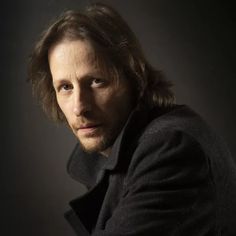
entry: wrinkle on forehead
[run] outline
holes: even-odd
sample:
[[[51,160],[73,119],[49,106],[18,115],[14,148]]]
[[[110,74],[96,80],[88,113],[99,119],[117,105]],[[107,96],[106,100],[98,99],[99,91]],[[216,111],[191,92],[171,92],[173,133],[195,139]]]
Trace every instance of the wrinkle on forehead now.
[[[95,52],[91,45],[88,41],[84,40],[72,40],[74,41],[68,40],[64,40],[58,42],[54,44],[49,48],[48,54],[48,58],[50,61],[50,56],[54,51],[54,56],[59,60],[63,59],[66,64],[66,62],[70,63],[72,60],[77,62],[78,64],[83,63],[88,63],[96,67],[97,67],[96,57]],[[73,46],[76,42],[76,47],[77,53],[74,53],[75,48]],[[81,42],[81,47],[79,46],[78,42]],[[56,51],[53,49],[57,48],[57,50]]]
[[[63,66],[70,66],[73,61],[77,63],[73,63],[75,67],[79,66],[83,64],[89,64],[95,71],[99,72],[100,76],[103,76],[107,78],[112,81],[116,81],[117,87],[122,76],[120,71],[118,71],[115,65],[112,61],[108,54],[106,53],[106,49],[101,48],[95,46],[87,40],[80,40],[82,39],[75,40],[71,40],[65,39],[56,43],[49,49],[48,58],[50,63],[50,55],[55,55],[53,56],[59,60],[57,61],[63,61]],[[74,53],[75,47],[74,47],[76,43],[76,47],[77,53]]]

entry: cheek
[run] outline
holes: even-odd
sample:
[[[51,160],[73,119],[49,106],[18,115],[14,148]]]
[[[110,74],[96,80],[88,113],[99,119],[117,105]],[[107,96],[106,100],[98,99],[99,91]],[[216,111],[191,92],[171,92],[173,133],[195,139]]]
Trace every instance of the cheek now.
[[[69,124],[71,118],[70,115],[71,113],[72,115],[71,106],[69,102],[65,102],[65,101],[61,99],[57,99],[58,105],[60,108],[62,112],[66,118]]]
[[[102,110],[106,113],[107,117],[122,116],[125,114],[123,113],[128,113],[131,109],[131,100],[127,90],[117,90],[113,91],[110,91],[99,96],[98,97],[96,100],[97,101],[96,103],[98,107],[99,105],[100,110]]]
[[[96,102],[94,102],[97,107],[99,107],[100,110],[106,110],[109,106],[110,108],[110,105],[114,99],[114,93],[111,92],[113,91],[107,90],[103,90],[105,91],[100,91],[96,93],[94,93],[94,101]]]

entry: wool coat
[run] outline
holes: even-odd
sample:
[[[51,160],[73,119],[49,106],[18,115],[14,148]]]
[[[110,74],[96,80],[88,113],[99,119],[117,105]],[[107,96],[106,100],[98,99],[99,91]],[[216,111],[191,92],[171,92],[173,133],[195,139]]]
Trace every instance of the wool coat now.
[[[71,209],[64,215],[78,235],[85,236],[91,235],[96,236],[236,236],[236,168],[229,152],[223,141],[212,131],[202,118],[186,105],[176,105],[172,108],[135,111],[131,114],[126,124],[115,141],[110,157],[106,158],[98,154],[88,154],[81,149],[79,143],[75,148],[68,163],[68,172],[72,177],[85,185],[88,190],[84,195],[78,197],[70,202]]]

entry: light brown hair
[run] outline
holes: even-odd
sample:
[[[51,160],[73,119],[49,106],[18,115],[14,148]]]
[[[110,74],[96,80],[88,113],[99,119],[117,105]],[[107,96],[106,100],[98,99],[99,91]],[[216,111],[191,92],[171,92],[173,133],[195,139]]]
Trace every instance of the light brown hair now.
[[[84,12],[76,11],[67,11],[63,14],[43,32],[40,38],[36,44],[30,56],[28,67],[28,79],[32,84],[33,92],[38,98],[44,110],[49,117],[56,121],[65,121],[65,118],[56,101],[56,95],[52,83],[52,79],[48,59],[48,52],[52,45],[63,40],[88,40],[93,46],[96,56],[98,64],[103,69],[107,69],[110,73],[111,78],[118,78],[122,75],[129,79],[132,86],[135,98],[136,104],[140,106],[147,106],[151,108],[156,106],[163,107],[171,106],[174,102],[174,95],[171,89],[172,84],[166,80],[162,73],[151,66],[145,58],[139,43],[136,37],[127,24],[117,12],[112,8],[106,5],[100,3],[96,3],[87,7]]]

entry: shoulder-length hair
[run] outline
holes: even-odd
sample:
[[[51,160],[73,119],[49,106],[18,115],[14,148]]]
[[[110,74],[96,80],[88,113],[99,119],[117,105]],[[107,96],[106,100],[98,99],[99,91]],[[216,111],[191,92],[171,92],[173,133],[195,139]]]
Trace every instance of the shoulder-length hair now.
[[[86,8],[84,12],[74,11],[66,11],[44,31],[35,46],[29,58],[28,71],[28,79],[32,84],[33,92],[37,97],[44,110],[49,117],[56,121],[65,121],[65,118],[57,103],[56,96],[52,83],[52,76],[49,68],[48,55],[49,49],[55,44],[63,40],[86,40],[90,42],[94,49],[97,63],[103,71],[106,70],[110,77],[118,80],[121,75],[128,79],[133,89],[134,98],[137,105],[151,108],[156,106],[163,107],[171,106],[174,102],[175,98],[171,88],[172,84],[164,78],[163,74],[159,70],[155,70],[147,61],[143,53],[137,38],[127,24],[117,12],[109,6],[99,3],[95,3]]]

